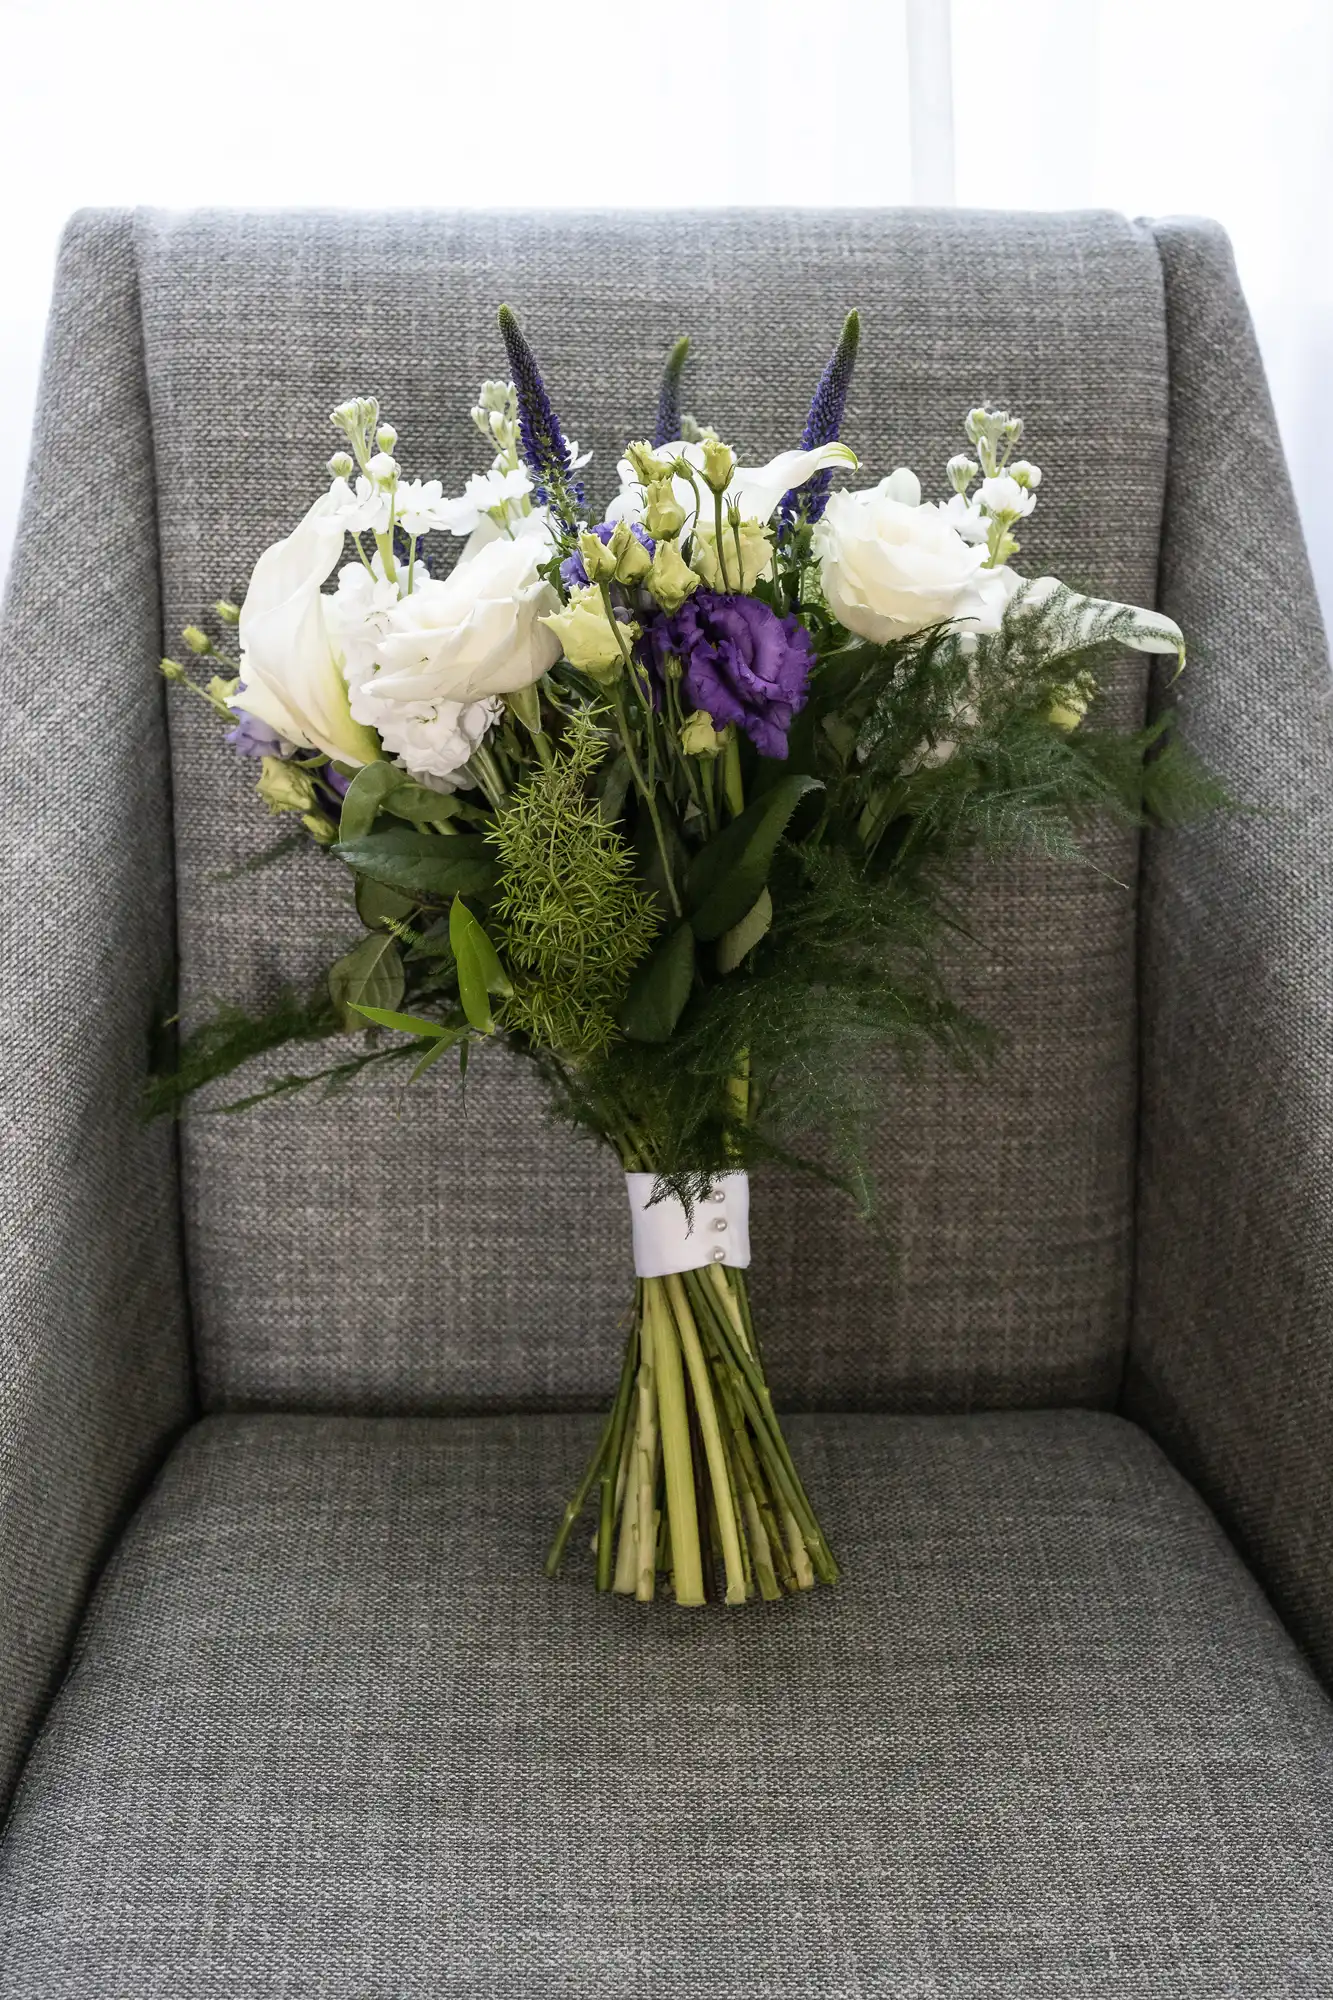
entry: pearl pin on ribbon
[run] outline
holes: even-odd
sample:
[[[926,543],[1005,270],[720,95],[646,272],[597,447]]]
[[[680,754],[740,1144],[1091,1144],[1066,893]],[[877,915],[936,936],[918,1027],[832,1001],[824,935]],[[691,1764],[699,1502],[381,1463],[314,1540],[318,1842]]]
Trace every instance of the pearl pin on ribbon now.
[[[652,1203],[657,1177],[650,1173],[626,1173],[625,1178],[631,1214],[635,1269],[639,1278],[654,1277],[700,1268],[711,1262],[745,1269],[750,1263],[748,1174],[737,1170],[715,1176],[705,1201],[694,1203],[692,1216],[687,1216],[683,1204],[672,1196]]]

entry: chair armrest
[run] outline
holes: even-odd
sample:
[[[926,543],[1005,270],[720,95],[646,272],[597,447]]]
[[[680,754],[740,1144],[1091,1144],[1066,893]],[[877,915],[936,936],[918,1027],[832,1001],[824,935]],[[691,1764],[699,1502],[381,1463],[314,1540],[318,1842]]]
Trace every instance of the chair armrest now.
[[[1199,1484],[1264,1578],[1284,1615],[1327,1675],[1333,1675],[1333,692],[1328,651],[1260,360],[1225,236],[1212,225],[1171,221],[1154,225],[1165,277],[1171,369],[1171,438],[1160,603],[1186,629],[1193,657],[1173,693],[1189,740],[1253,813],[1218,816],[1183,833],[1149,835],[1145,846],[1141,946],[1143,1043],[1136,1308],[1124,1399]]]
[[[191,1404],[173,1132],[144,1126],[137,1113],[153,1006],[171,990],[174,957],[169,784],[163,721],[152,434],[144,380],[138,294],[129,217],[86,214],[69,225],[59,258],[30,474],[0,629],[0,764],[7,796],[0,920],[0,997],[5,1055],[0,1081],[0,1798],[2,1802],[59,1668],[96,1563]]]

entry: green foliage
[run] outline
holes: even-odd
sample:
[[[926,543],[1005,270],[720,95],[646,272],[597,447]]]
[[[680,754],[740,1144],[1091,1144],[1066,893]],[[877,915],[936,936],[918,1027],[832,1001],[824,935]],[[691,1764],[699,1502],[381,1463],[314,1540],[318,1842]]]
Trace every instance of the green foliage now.
[[[617,1038],[615,1011],[624,996],[633,969],[648,950],[658,922],[653,903],[634,881],[634,857],[617,829],[605,820],[588,785],[605,752],[605,740],[586,716],[574,719],[563,752],[536,770],[496,818],[489,836],[501,859],[492,916],[495,941],[510,970],[514,990],[504,1007],[504,1024],[543,1048],[585,1058]]]
[[[401,956],[394,938],[386,932],[377,931],[370,933],[331,967],[328,976],[329,993],[343,1028],[351,1029],[361,1025],[355,1015],[365,1005],[391,1009],[402,999],[405,988],[405,977]]]
[[[425,903],[448,906],[458,894],[487,895],[495,882],[495,866],[484,835],[442,835],[400,827],[363,835],[350,841],[341,840],[330,850],[350,868],[382,886]]]
[[[232,1072],[256,1056],[288,1043],[321,1041],[340,1032],[340,1023],[326,987],[305,996],[285,990],[265,1011],[253,1017],[234,1007],[225,1007],[189,1035],[182,1038],[149,1077],[144,1096],[144,1111],[147,1117],[177,1112],[189,1094]]]

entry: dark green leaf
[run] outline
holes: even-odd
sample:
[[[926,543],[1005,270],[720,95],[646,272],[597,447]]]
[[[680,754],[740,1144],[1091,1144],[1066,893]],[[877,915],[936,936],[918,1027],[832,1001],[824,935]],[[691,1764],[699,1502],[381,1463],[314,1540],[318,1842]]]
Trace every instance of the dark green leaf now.
[[[801,798],[821,786],[806,774],[792,773],[779,780],[697,855],[689,874],[688,889],[692,927],[697,938],[714,939],[740,922],[755,903],[766,882],[775,848]]]
[[[458,1040],[466,1035],[466,1029],[455,1029],[449,1033],[436,1037],[412,1069],[409,1081],[414,1081],[421,1077],[445,1052],[455,1045]]]
[[[395,1007],[404,993],[404,972],[396,940],[386,932],[372,932],[330,968],[328,976],[329,993],[344,1025],[349,1031],[360,1026],[352,1011],[360,1002],[385,1009]]]
[[[638,1042],[657,1043],[668,1041],[688,1000],[694,974],[694,934],[688,922],[669,934],[635,972],[619,1012],[620,1026],[629,1038]]]
[[[717,963],[719,971],[726,973],[733,971],[768,932],[772,925],[773,908],[769,889],[764,887],[750,910],[740,922],[723,933],[717,944]]]
[[[418,906],[418,900],[400,893],[359,874],[355,879],[355,903],[358,916],[368,931],[386,927],[389,923],[408,921]]]
[[[493,888],[496,872],[495,850],[480,836],[454,836],[426,833],[400,826],[347,842],[341,841],[331,850],[352,869],[389,888],[424,902],[447,904],[459,893],[485,895]]]
[[[457,969],[461,1004],[471,1026],[488,1035],[495,1030],[489,995],[507,996],[513,990],[492,942],[482,926],[461,898],[455,897],[450,914],[449,937]]]

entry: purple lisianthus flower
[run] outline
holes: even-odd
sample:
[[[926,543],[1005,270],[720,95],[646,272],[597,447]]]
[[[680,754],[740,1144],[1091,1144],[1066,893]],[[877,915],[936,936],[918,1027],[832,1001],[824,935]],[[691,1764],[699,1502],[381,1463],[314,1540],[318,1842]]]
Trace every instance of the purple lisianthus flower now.
[[[576,551],[561,563],[560,576],[567,590],[588,585],[589,578],[581,555]],[[631,532],[651,557],[655,552],[656,543],[639,524],[631,524]],[[591,530],[604,545],[608,544],[617,524],[609,521],[604,521],[595,525]]]
[[[686,706],[706,712],[718,728],[733,724],[744,731],[761,755],[779,760],[788,756],[787,734],[796,712],[805,705],[814,657],[810,636],[795,616],[782,618],[756,597],[699,591],[670,616],[661,615],[648,623],[638,647],[657,683],[664,682],[668,658],[680,659]]]

